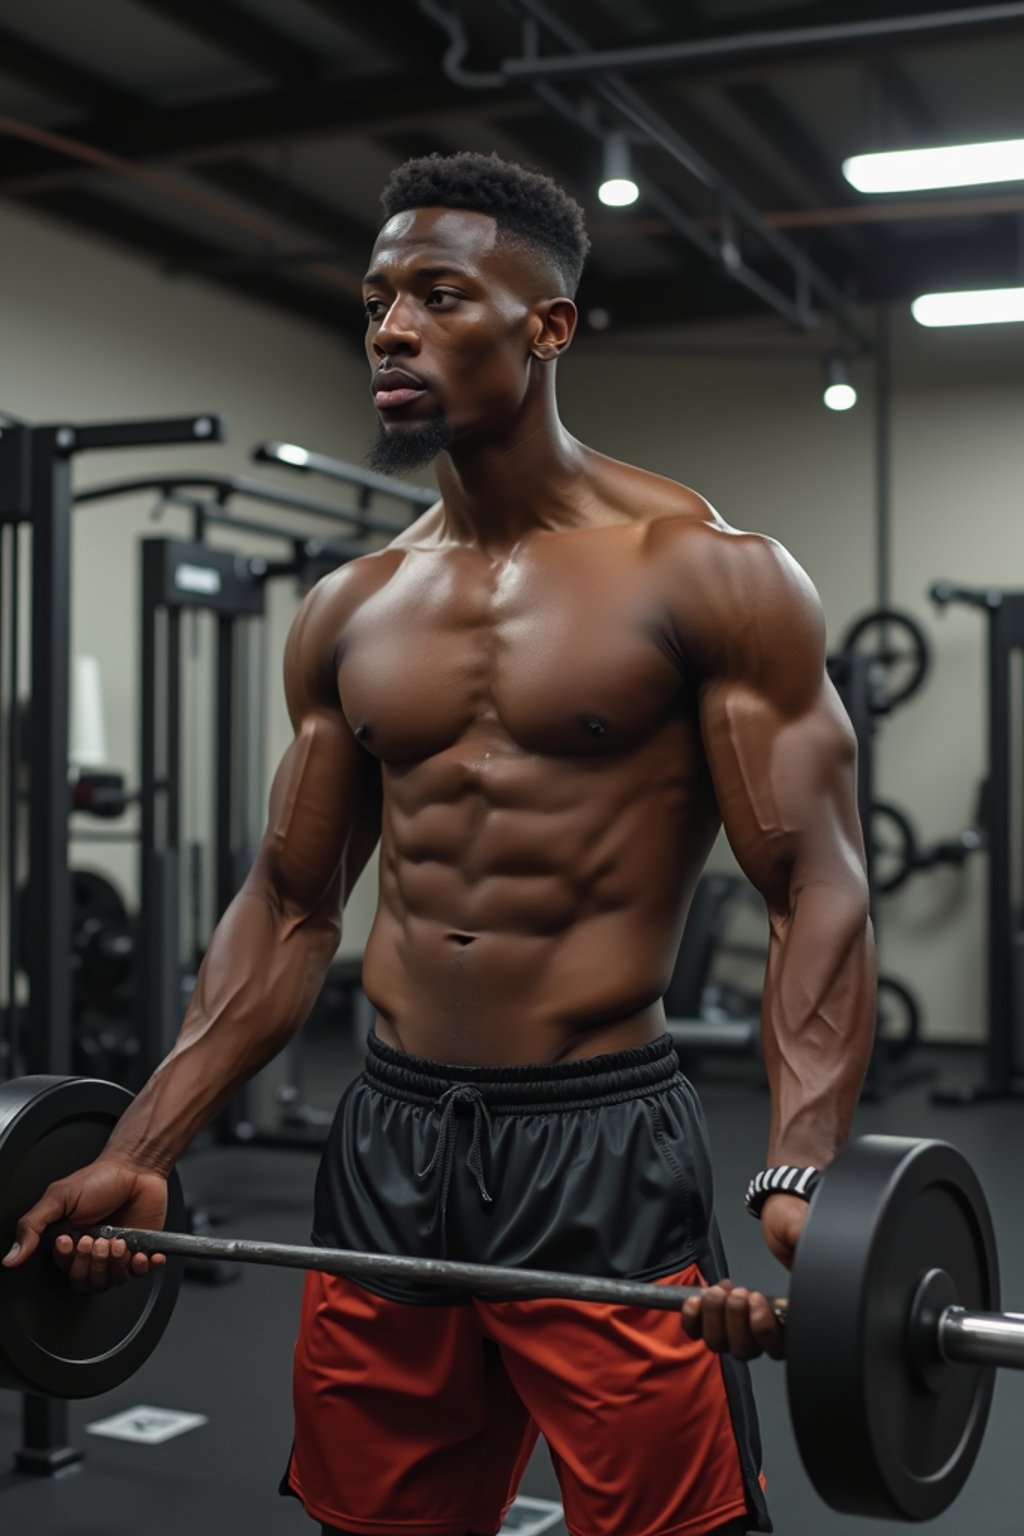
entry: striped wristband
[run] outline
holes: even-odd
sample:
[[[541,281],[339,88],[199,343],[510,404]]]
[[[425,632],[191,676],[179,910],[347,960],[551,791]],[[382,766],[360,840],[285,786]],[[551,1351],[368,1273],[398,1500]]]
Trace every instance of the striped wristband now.
[[[819,1171],[812,1167],[798,1167],[783,1165],[762,1170],[749,1183],[745,1199],[747,1210],[751,1216],[760,1219],[763,1205],[771,1194],[784,1193],[809,1201],[821,1177]]]

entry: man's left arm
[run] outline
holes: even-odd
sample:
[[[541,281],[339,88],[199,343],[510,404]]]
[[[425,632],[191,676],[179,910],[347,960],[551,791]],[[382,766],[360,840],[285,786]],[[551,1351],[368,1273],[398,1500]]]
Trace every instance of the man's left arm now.
[[[847,1138],[874,1039],[876,972],[863,844],[856,803],[856,745],[850,723],[826,674],[824,627],[817,595],[799,567],[772,540],[725,532],[706,554],[718,573],[710,589],[700,581],[695,605],[684,621],[698,672],[700,722],[703,744],[725,830],[741,868],[765,899],[769,922],[769,948],[762,1007],[763,1052],[772,1096],[766,1167],[826,1168]],[[778,1340],[758,1304],[744,1320],[745,1292],[704,1308],[703,1337],[739,1353],[776,1352]],[[804,1200],[774,1193],[760,1212],[764,1237],[775,1256],[789,1268],[807,1211]]]

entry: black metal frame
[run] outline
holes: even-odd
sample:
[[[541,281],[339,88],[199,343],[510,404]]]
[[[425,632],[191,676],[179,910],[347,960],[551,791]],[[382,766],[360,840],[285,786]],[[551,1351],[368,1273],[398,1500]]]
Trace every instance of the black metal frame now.
[[[249,770],[243,703],[250,651],[249,620],[264,618],[266,581],[282,576],[306,576],[334,568],[366,550],[344,541],[300,540],[284,529],[244,521],[186,501],[201,532],[209,525],[247,528],[294,544],[294,559],[276,562],[246,557],[195,540],[151,539],[142,541],[141,625],[142,817],[140,848],[140,982],[137,1000],[143,1066],[149,1071],[165,1056],[177,1035],[194,976],[182,957],[180,908],[183,850],[181,834],[182,724],[181,617],[189,611],[213,611],[217,618],[211,782],[215,787],[213,818],[215,922],[223,914],[248,874],[255,851],[251,831],[262,808],[253,802],[254,776]],[[225,1144],[308,1150],[322,1146],[323,1130],[271,1129],[255,1124],[250,1087],[245,1085],[218,1116],[216,1135]]]
[[[265,581],[238,555],[195,541],[163,538],[141,540],[141,638],[140,711],[141,725],[140,942],[138,1030],[145,1070],[150,1072],[169,1051],[180,1028],[183,1006],[180,939],[182,695],[181,618],[190,611],[216,614],[216,688],[212,739],[214,784],[215,906],[219,918],[245,876],[240,866],[248,852],[239,830],[247,824],[241,767],[242,754],[237,687],[244,621],[265,616]]]
[[[424,510],[438,502],[438,493],[413,485],[408,485],[327,454],[278,440],[268,440],[259,444],[252,450],[251,457],[254,463],[269,463],[303,473],[315,473],[358,489],[361,498],[380,493],[404,503],[414,509]]]
[[[1021,887],[1024,864],[1024,822],[1019,801],[1024,770],[1020,741],[1024,708],[1024,691],[1015,675],[1015,657],[1024,659],[1024,591],[961,588],[942,581],[933,585],[930,595],[940,608],[957,601],[980,609],[988,619],[987,652],[988,684],[987,755],[988,886],[987,901],[987,1027],[985,1077],[978,1085],[941,1084],[932,1095],[939,1103],[966,1105],[997,1099],[1024,1098],[1024,892]]]
[[[84,425],[7,423],[0,431],[0,598],[8,603],[2,618],[2,695],[7,727],[3,763],[3,805],[0,814],[0,879],[9,930],[0,1007],[0,1072],[5,1078],[27,1073],[70,1074],[72,1059],[71,1010],[71,903],[68,846],[69,785],[68,766],[73,460],[82,451],[220,441],[224,433],[218,417],[206,416]],[[67,1405],[62,1401],[23,1396],[21,1444],[15,1453],[16,1470],[51,1476],[82,1456],[69,1442]],[[29,1001],[23,1009],[18,1002],[18,963],[21,949],[18,839],[22,805],[28,801],[28,854],[26,919],[32,942],[24,946]],[[23,610],[20,570],[24,544],[28,544],[30,602],[29,693],[24,721],[20,720]]]

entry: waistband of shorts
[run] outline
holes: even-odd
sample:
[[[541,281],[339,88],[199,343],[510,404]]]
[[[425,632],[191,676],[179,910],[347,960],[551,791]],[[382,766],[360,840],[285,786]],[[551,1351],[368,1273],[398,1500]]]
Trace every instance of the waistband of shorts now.
[[[646,1096],[667,1086],[682,1075],[671,1037],[666,1034],[647,1044],[617,1052],[553,1064],[469,1067],[439,1063],[393,1049],[370,1033],[363,1079],[386,1096],[433,1107],[448,1091],[463,1086],[474,1089],[493,1114],[535,1113],[622,1102]]]

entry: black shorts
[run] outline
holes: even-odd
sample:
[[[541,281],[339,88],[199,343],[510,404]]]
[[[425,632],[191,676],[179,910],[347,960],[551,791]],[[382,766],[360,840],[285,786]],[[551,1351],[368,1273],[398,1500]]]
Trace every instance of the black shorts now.
[[[550,1299],[504,1301],[414,1283],[352,1282],[314,1273],[308,1277],[295,1368],[296,1442],[283,1490],[297,1493],[314,1519],[356,1533],[498,1531],[539,1429],[548,1441],[562,1487],[568,1529],[588,1536],[698,1536],[745,1514],[755,1530],[768,1531],[757,1428],[747,1368],[686,1339],[675,1313]],[[339,1105],[317,1177],[313,1241],[327,1246],[679,1284],[712,1282],[726,1272],[712,1212],[712,1182],[704,1117],[667,1036],[639,1049],[551,1066],[460,1069],[417,1059],[370,1039],[367,1066]]]

